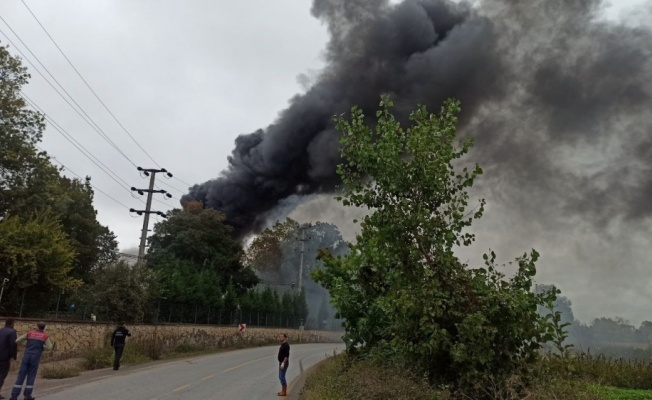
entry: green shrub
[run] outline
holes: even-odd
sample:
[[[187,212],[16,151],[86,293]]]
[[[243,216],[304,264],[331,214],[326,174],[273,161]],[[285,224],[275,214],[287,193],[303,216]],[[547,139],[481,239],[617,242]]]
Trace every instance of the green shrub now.
[[[126,348],[133,347],[134,350],[152,360],[159,360],[163,355],[165,350],[162,341],[155,339],[157,340],[150,340],[136,341],[126,347]]]
[[[313,272],[313,278],[330,292],[332,302],[344,322],[347,352],[379,355],[385,359],[402,361],[435,384],[451,385],[461,396],[475,399],[489,397],[497,390],[523,390],[528,384],[528,371],[537,360],[541,346],[563,330],[563,326],[555,326],[554,314],[544,318],[537,314],[537,307],[554,302],[557,290],[535,294],[532,289],[539,255],[535,250],[516,259],[514,273],[507,277],[496,263],[496,254],[484,254],[485,266],[472,267],[462,262],[455,255],[458,246],[470,246],[476,238],[468,229],[484,212],[484,199],[474,208],[470,207],[469,190],[483,171],[477,164],[460,168],[472,144],[471,139],[457,140],[456,135],[457,116],[460,111],[459,102],[447,100],[438,114],[430,114],[423,105],[409,115],[409,127],[391,114],[392,101],[383,95],[375,124],[357,106],[352,109],[350,119],[336,117],[343,160],[337,171],[343,182],[340,200],[344,206],[365,207],[374,211],[362,219],[360,231],[346,256],[336,256],[323,249],[318,255],[324,266]]]
[[[83,354],[83,361],[82,365],[85,370],[92,370],[106,368],[112,366],[114,357],[114,351],[110,348],[95,348],[87,351]]]
[[[148,353],[148,348],[143,346],[140,342],[134,342],[126,345],[123,355],[121,359],[121,364],[125,364],[129,365],[145,363],[154,359]]]

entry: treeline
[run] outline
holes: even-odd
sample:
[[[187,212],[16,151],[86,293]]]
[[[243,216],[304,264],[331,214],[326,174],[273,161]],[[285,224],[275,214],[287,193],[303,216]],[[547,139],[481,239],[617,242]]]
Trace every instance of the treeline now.
[[[55,166],[49,156],[37,147],[45,127],[43,115],[28,108],[20,93],[22,88],[27,82],[29,75],[18,59],[11,56],[5,47],[0,46],[0,150],[0,275],[0,280],[4,280],[0,309],[4,314],[30,315],[54,308],[61,294],[74,292],[92,279],[94,270],[117,261],[115,236],[109,229],[98,222],[93,204],[93,191],[90,178],[69,179],[61,174],[62,168]]]
[[[294,290],[281,292],[261,287],[256,272],[248,266],[242,244],[233,237],[232,229],[224,223],[224,215],[214,210],[204,210],[201,204],[192,202],[172,211],[166,220],[155,225],[149,241],[149,251],[145,261],[137,263],[120,260],[115,236],[108,227],[99,223],[93,203],[94,191],[90,177],[68,178],[62,174],[64,168],[56,166],[53,159],[39,147],[45,127],[44,116],[28,107],[21,94],[22,87],[27,84],[29,75],[18,58],[11,56],[6,47],[0,46],[0,191],[0,282],[3,286],[0,301],[0,314],[27,317],[90,319],[110,321],[149,322],[246,323],[271,326],[298,326],[306,321],[308,314],[305,293]]]
[[[188,322],[198,324],[231,324],[244,323],[256,326],[291,327],[303,326],[307,322],[308,310],[304,292],[297,292],[288,290],[282,293],[269,287],[259,290],[250,290],[238,298],[230,288],[223,297],[212,303],[204,303],[200,305],[184,304],[164,301],[157,311],[155,320],[162,322]]]
[[[571,300],[564,296],[559,296],[554,303],[554,311],[560,312],[560,322],[570,324],[566,327],[568,334],[567,341],[580,350],[595,349],[605,350],[608,346],[610,353],[616,352],[615,347],[631,347],[627,344],[649,345],[652,341],[652,321],[643,321],[638,328],[621,317],[604,317],[594,318],[591,322],[585,323],[576,319],[573,312]],[[545,285],[537,285],[537,291],[549,290],[553,286]],[[550,311],[542,308],[538,312],[543,315]]]

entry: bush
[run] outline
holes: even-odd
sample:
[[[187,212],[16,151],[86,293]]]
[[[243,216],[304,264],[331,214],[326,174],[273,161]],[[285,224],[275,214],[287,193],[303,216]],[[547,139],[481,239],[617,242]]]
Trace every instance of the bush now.
[[[521,392],[530,383],[526,378],[530,368],[537,360],[540,347],[563,328],[538,315],[536,307],[555,301],[557,290],[536,294],[532,290],[539,254],[534,250],[516,260],[517,272],[509,279],[497,269],[494,252],[484,255],[485,267],[473,268],[459,261],[455,254],[458,247],[471,245],[476,237],[466,229],[484,213],[485,200],[469,211],[469,190],[482,171],[478,165],[458,168],[471,147],[471,139],[456,140],[456,126],[459,103],[447,100],[438,114],[431,114],[422,106],[409,115],[410,127],[404,127],[390,112],[392,101],[383,96],[376,123],[368,126],[369,120],[358,107],[353,107],[350,121],[337,117],[343,161],[337,168],[344,185],[340,199],[345,206],[365,207],[374,211],[362,219],[360,232],[346,257],[336,257],[325,250],[318,255],[325,265],[313,273],[313,278],[328,290],[346,329],[347,352],[379,355],[384,359],[401,361],[429,379],[432,384],[449,384],[461,397],[484,398],[502,387]]]
[[[133,342],[126,345],[124,351],[121,361],[121,363],[129,365],[139,364],[143,363],[160,358],[160,352],[152,352],[150,348],[144,346],[139,342]],[[151,357],[152,354],[157,356],[158,358]]]
[[[82,367],[86,370],[92,370],[112,367],[114,359],[114,349],[109,347],[110,348],[96,348],[86,351],[83,355],[83,359]],[[127,344],[123,353],[121,360],[121,364],[128,364],[130,365],[144,363],[153,359],[147,352],[148,348],[144,347],[140,342],[134,342],[133,343]]]
[[[144,355],[152,360],[159,360],[163,355],[165,349],[164,348],[162,341],[158,339],[150,340],[137,341],[133,342],[131,346],[138,350],[140,354]],[[129,345],[126,347],[129,348]]]
[[[41,369],[40,374],[42,378],[47,379],[64,379],[79,376],[80,372],[80,368],[75,366],[71,366],[59,367],[61,366],[53,367],[45,365]]]
[[[85,370],[92,370],[106,368],[111,367],[113,363],[114,354],[113,349],[109,348],[96,348],[86,351],[83,355],[83,361],[82,365]]]

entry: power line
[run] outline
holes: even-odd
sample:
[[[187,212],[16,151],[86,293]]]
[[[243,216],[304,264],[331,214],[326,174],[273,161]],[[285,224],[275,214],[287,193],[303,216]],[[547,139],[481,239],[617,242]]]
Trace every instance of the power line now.
[[[154,164],[159,165],[151,156],[138,142],[111,111],[101,99],[86,80],[77,69],[63,51],[29,7],[24,0],[21,0],[24,5],[55,46],[73,69],[84,83],[106,110],[113,118],[124,131],[132,140],[149,158]]]
[[[181,182],[185,184],[186,185],[188,185],[188,187],[192,187],[193,185],[186,182],[182,180],[175,176],[172,178],[176,179]]]
[[[116,174],[110,171],[110,168],[103,163],[81,144],[55,121],[50,117],[34,102],[21,92],[21,95],[26,102],[36,111],[41,112],[54,129],[58,132],[87,158],[112,179],[121,187],[131,193],[129,186],[125,181]],[[142,199],[137,199],[144,203]],[[126,186],[122,186],[124,182]],[[123,182],[118,182],[118,179]]]
[[[176,187],[161,180],[160,180],[157,182],[165,185],[175,190],[176,190],[181,193],[184,194],[187,192],[182,190]]]
[[[40,107],[33,100],[23,93],[21,92],[20,94],[30,107],[36,111],[42,113],[51,126],[91,161],[117,183],[124,188],[129,188],[128,183],[112,171],[111,169],[95,156],[54,120]],[[122,182],[118,182],[119,179]]]
[[[73,106],[70,102],[50,81],[40,70],[14,43],[5,32],[0,29],[0,32],[8,41],[39,74],[68,105],[108,143],[135,167],[136,165],[108,136],[74,99],[50,72],[38,58],[22,40],[5,20],[0,15],[0,20],[9,28],[16,37],[43,68],[77,107]]]

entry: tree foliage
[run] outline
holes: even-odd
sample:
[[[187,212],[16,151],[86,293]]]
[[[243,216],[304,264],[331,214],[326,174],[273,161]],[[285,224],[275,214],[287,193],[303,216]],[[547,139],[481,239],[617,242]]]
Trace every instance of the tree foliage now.
[[[75,255],[72,244],[59,223],[50,212],[36,213],[27,220],[17,216],[7,218],[0,223],[0,263],[3,267],[5,273],[10,279],[10,289],[26,290],[73,289],[80,286],[83,282],[70,276]]]
[[[448,100],[438,114],[431,114],[422,106],[410,114],[408,128],[404,128],[391,113],[392,102],[384,97],[373,128],[369,127],[362,111],[354,106],[350,119],[336,118],[341,137],[342,164],[337,168],[344,185],[340,199],[343,204],[369,208],[372,212],[361,221],[361,231],[347,256],[336,257],[327,252],[320,253],[326,267],[314,272],[315,279],[329,289],[339,316],[345,318],[347,351],[401,359],[436,382],[446,383],[473,396],[483,397],[482,390],[472,393],[473,388],[489,382],[501,383],[536,359],[537,351],[550,336],[550,323],[536,312],[537,306],[555,298],[555,292],[533,293],[532,286],[538,254],[535,250],[516,259],[517,272],[508,279],[495,263],[495,254],[484,255],[485,267],[473,268],[460,262],[454,254],[455,247],[471,245],[475,236],[465,230],[484,213],[484,200],[470,210],[468,191],[482,171],[479,166],[459,168],[472,143],[470,139],[460,141],[456,140],[456,126],[459,103]]]
[[[277,221],[272,227],[266,229],[258,235],[256,237],[246,251],[244,260],[246,264],[258,270],[276,270],[280,269],[281,265],[286,258],[288,243],[296,242],[296,236],[299,232],[300,224],[289,218],[282,223]]]
[[[44,127],[44,119],[42,115],[27,108],[24,100],[20,95],[21,88],[27,83],[30,76],[22,65],[19,59],[12,56],[6,47],[0,45],[0,150],[0,216],[4,216],[14,209],[30,203],[32,198],[45,188],[57,173],[56,169],[49,162],[47,156],[36,148],[36,144],[41,140]]]
[[[93,273],[93,281],[84,287],[76,297],[80,303],[90,305],[89,312],[93,312],[100,320],[111,321],[129,321],[141,322],[150,320],[154,312],[154,307],[158,292],[158,281],[153,271],[139,264],[131,266],[123,262],[103,266]]]
[[[189,308],[214,305],[221,300],[222,293],[228,293],[227,288],[231,288],[236,296],[241,295],[258,283],[258,279],[253,270],[242,264],[243,252],[242,246],[232,235],[232,228],[224,223],[225,219],[221,212],[211,209],[204,209],[189,203],[184,210],[173,210],[168,219],[155,225],[153,234],[150,238],[150,248],[147,258],[148,263],[159,275],[162,285],[162,296],[179,307]]]
[[[117,244],[113,233],[97,221],[97,213],[93,206],[93,191],[89,180],[70,179],[61,175],[61,170],[53,165],[47,153],[37,148],[45,130],[44,116],[28,107],[20,92],[31,78],[19,58],[12,56],[6,46],[0,46],[0,150],[0,228],[6,232],[21,232],[22,238],[11,237],[12,243],[7,245],[9,236],[5,239],[5,247],[0,249],[0,259],[7,260],[5,277],[12,279],[5,289],[5,309],[12,313],[18,308],[17,299],[25,297],[21,289],[29,287],[30,295],[27,302],[20,300],[20,311],[24,303],[30,312],[43,312],[49,308],[57,294],[90,279],[90,272],[93,268],[115,262]],[[38,260],[34,257],[44,257],[48,240],[52,245],[51,250],[52,255],[45,260]],[[21,259],[29,260],[23,265]],[[44,265],[51,261],[50,268]]]

